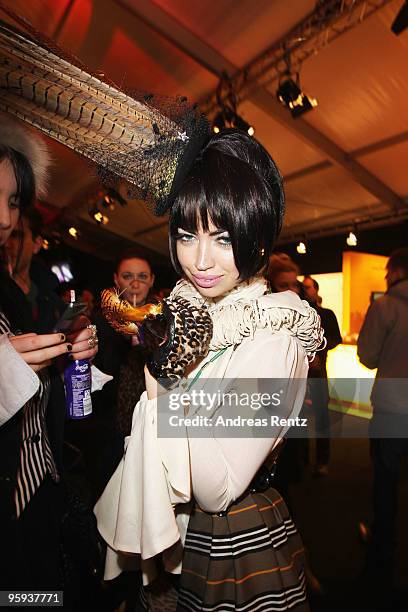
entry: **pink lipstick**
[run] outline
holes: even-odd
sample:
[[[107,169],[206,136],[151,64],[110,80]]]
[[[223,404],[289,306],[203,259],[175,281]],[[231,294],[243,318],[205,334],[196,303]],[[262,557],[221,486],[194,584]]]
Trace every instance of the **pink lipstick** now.
[[[221,275],[217,276],[213,276],[209,275],[201,276],[193,275],[194,280],[196,284],[200,287],[205,288],[209,288],[213,287],[220,281],[222,277]]]

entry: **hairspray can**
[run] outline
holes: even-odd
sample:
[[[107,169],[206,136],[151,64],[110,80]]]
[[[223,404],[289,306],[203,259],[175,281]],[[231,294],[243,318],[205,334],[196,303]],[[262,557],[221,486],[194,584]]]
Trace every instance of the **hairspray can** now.
[[[88,360],[75,360],[67,366],[64,372],[67,412],[69,418],[74,419],[80,419],[85,418],[92,414],[91,383],[92,383],[91,374],[91,366]]]
[[[91,366],[88,360],[85,359],[68,362],[64,372],[64,376],[66,399],[67,414],[70,419],[82,419],[87,417],[92,414],[92,406],[91,391],[92,379]],[[71,304],[75,303],[75,292],[71,290]]]

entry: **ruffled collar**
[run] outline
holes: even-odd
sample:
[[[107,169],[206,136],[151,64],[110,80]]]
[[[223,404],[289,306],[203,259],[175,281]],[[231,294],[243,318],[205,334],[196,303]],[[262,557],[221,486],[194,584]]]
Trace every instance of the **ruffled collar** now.
[[[216,301],[203,297],[189,281],[185,280],[179,281],[168,298],[182,297],[198,305],[208,308],[213,324],[213,335],[210,345],[210,351],[217,350],[240,343],[246,338],[252,338],[257,330],[267,328],[274,332],[283,332],[297,337],[308,355],[312,358],[317,350],[323,348],[325,344],[324,333],[320,323],[320,318],[315,310],[306,301],[302,301],[294,292],[288,291],[280,293],[268,293],[268,286],[266,280],[257,276],[247,281],[243,282]]]

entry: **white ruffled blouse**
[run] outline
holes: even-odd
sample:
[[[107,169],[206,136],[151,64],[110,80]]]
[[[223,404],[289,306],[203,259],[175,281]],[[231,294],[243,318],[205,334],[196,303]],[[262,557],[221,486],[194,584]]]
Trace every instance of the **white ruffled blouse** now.
[[[273,437],[263,438],[219,437],[214,429],[205,437],[189,437],[189,427],[185,428],[185,437],[165,438],[157,435],[157,399],[149,400],[144,392],[134,410],[131,435],[126,439],[124,456],[95,508],[99,531],[108,545],[105,578],[110,580],[132,565],[134,554],[140,555],[146,583],[152,579],[148,560],[163,552],[167,570],[177,572],[181,569],[182,547],[188,523],[189,502],[193,497],[203,510],[213,513],[223,511],[246,490],[253,477],[288,427],[283,425],[276,430]],[[323,344],[323,334],[317,312],[291,291],[275,294],[266,294],[267,288],[265,280],[257,278],[241,284],[217,302],[205,300],[187,280],[178,282],[170,297],[177,295],[206,304],[212,317],[214,331],[209,354],[188,376],[187,383],[195,381],[199,372],[200,390],[219,391],[227,392],[236,387],[240,379],[245,379],[245,390],[256,393],[263,379],[298,380],[296,385],[288,385],[284,417],[291,418],[298,416],[303,403],[308,369],[308,360]],[[159,403],[167,400],[168,394],[160,397]]]

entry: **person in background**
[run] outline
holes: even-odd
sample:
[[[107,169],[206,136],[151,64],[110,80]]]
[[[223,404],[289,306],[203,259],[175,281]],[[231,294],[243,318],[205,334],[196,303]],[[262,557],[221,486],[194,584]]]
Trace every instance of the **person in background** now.
[[[394,567],[395,531],[395,523],[397,511],[398,489],[402,459],[408,450],[408,387],[407,383],[408,361],[408,247],[403,247],[393,252],[387,262],[386,273],[387,290],[384,296],[372,302],[367,312],[358,340],[358,355],[361,362],[370,369],[378,368],[371,396],[373,415],[370,425],[370,442],[374,476],[373,503],[374,517],[367,569],[375,584],[382,587],[385,595],[389,597],[389,588],[392,584]]]
[[[31,207],[23,211],[19,221],[5,244],[6,260],[10,274],[15,284],[14,291],[16,295],[15,299],[26,306],[32,319],[31,329],[38,333],[50,333],[65,307],[63,302],[56,293],[58,285],[58,279],[37,256],[42,246],[42,231],[43,221],[41,215],[37,209]]]
[[[304,467],[307,462],[308,446],[308,439],[304,437],[290,437],[290,432],[282,451],[280,460],[277,466],[274,482],[276,487],[282,494],[291,509],[290,486],[302,481],[304,474]],[[301,299],[305,299],[303,285],[298,279],[300,268],[286,253],[275,253],[270,257],[268,271],[268,278],[273,292],[293,291],[298,294]],[[306,556],[305,573],[309,591],[315,595],[319,595],[323,592],[319,580],[314,573]]]
[[[279,463],[277,467],[275,480],[276,486],[282,494],[290,507],[290,501],[289,484],[301,481],[303,474],[303,469],[304,443],[302,439],[296,439],[289,436],[287,439],[282,451]],[[300,296],[300,284],[297,278],[300,273],[298,266],[286,253],[276,252],[270,256],[267,275],[273,293],[277,293],[288,291],[292,291]]]
[[[113,376],[113,380],[106,384],[103,390],[94,395],[94,414],[89,421],[74,425],[77,431],[76,438],[69,440],[83,452],[88,479],[92,487],[93,496],[95,500],[99,497],[121,458],[123,454],[124,437],[130,433],[132,415],[136,402],[145,388],[144,380],[145,351],[137,336],[124,335],[114,330],[104,317],[98,307],[94,312],[92,319],[98,328],[99,350],[95,363],[102,371]],[[132,305],[138,306],[157,301],[152,293],[152,289],[155,277],[149,262],[137,249],[131,249],[119,256],[115,264],[114,281],[118,294]]]
[[[116,262],[114,277],[114,282],[118,291],[128,302],[134,306],[140,306],[145,304],[152,289],[155,278],[149,262],[136,250],[130,249],[121,255]]]
[[[309,372],[309,378],[311,382],[309,386],[309,396],[315,416],[316,438],[316,464],[314,470],[314,476],[328,476],[330,456],[330,436],[329,397],[326,362],[328,351],[333,349],[343,341],[335,313],[331,310],[318,305],[318,297],[319,285],[317,281],[307,274],[303,281],[304,294],[306,299],[316,310],[320,318],[327,342],[325,348],[318,353],[310,365]]]
[[[300,273],[300,271],[296,263],[292,261],[290,257],[283,253],[274,253],[270,258],[267,276],[273,292],[280,292],[290,290],[300,295],[301,291],[300,284],[297,278]]]
[[[72,446],[80,450],[82,460],[78,470],[87,502],[92,505],[101,494],[123,455],[124,439],[130,433],[133,410],[140,396],[145,389],[144,367],[146,358],[145,349],[139,342],[138,337],[118,333],[108,324],[97,304],[92,314],[92,321],[98,328],[99,350],[94,362],[96,366],[114,377],[101,391],[93,394],[93,414],[87,419],[68,423],[66,429],[66,438]],[[122,253],[116,260],[113,278],[117,292],[132,305],[141,306],[149,302],[157,301],[152,292],[155,277],[150,264],[143,254],[137,249],[130,249]],[[141,579],[140,572],[129,571],[124,573],[120,579],[111,582],[105,592],[107,600],[114,601],[133,600],[140,587]]]

